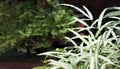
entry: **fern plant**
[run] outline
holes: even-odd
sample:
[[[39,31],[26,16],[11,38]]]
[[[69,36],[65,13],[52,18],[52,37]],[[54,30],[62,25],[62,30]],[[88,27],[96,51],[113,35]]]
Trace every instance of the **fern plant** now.
[[[119,30],[120,32],[120,26],[119,28],[120,23],[120,19],[119,15],[120,7],[112,7],[104,9],[100,15],[99,18],[94,21],[91,12],[84,6],[83,5],[83,9],[81,9],[72,5],[68,4],[60,4],[63,5],[68,6],[73,8],[77,10],[85,16],[84,18],[74,18],[74,19],[71,23],[79,22],[85,26],[84,28],[76,27],[78,28],[69,28],[68,30],[74,34],[74,36],[72,37],[64,37],[73,44],[73,46],[67,47],[64,48],[62,52],[54,51],[47,52],[39,54],[37,55],[46,55],[51,56],[57,58],[59,60],[51,59],[48,60],[50,65],[53,65],[51,69],[119,69],[120,67],[120,48],[119,50],[120,43],[119,45],[120,36],[119,34],[115,32],[115,30]],[[82,31],[86,31],[89,33],[86,35],[81,35],[80,32]],[[77,44],[74,40],[75,39],[79,39],[82,41],[78,42],[81,44]],[[86,22],[92,22],[90,26],[89,23]],[[97,30],[96,31],[94,34],[93,30]]]

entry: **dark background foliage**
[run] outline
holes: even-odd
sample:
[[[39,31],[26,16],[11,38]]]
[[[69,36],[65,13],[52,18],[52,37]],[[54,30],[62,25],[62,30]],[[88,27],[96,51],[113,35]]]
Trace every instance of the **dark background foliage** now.
[[[33,0],[27,0],[23,1],[13,0],[15,1],[9,0],[7,0],[5,1],[0,2],[0,48],[1,46],[0,51],[2,53],[6,52],[6,50],[10,50],[13,49],[18,50],[15,52],[24,53],[34,54],[37,52],[46,51],[53,48],[52,47],[53,43],[57,42],[63,39],[65,35],[68,31],[67,32],[67,28],[73,27],[74,26],[68,23],[71,21],[73,14],[73,12],[65,7],[57,5],[59,4],[59,1],[55,1],[49,0],[46,2],[41,2]]]

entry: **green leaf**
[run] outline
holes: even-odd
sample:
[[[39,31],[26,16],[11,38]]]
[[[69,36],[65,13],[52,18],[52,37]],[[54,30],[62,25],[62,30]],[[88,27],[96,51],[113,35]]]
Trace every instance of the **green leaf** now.
[[[104,17],[110,17],[119,16],[120,14],[120,9],[119,11],[115,11],[107,13]]]

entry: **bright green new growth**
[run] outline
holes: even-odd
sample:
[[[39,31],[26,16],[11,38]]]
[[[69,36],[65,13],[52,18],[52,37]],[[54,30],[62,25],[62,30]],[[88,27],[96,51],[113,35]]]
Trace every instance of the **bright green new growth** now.
[[[90,11],[84,6],[83,5],[84,10],[80,9],[79,8],[72,5],[66,4],[60,4],[63,5],[72,7],[76,9],[84,15],[85,15],[86,18],[74,18],[74,21],[70,22],[73,23],[78,22],[86,26],[83,28],[77,27],[79,28],[75,28],[69,29],[71,28],[67,29],[75,35],[76,36],[70,37],[65,37],[67,40],[71,42],[74,46],[64,48],[62,52],[53,51],[49,52],[47,52],[39,54],[37,55],[46,55],[54,57],[59,58],[59,60],[56,60],[52,59],[48,60],[50,65],[52,65],[54,66],[50,69],[119,69],[120,67],[120,34],[116,33],[116,29],[118,31],[120,31],[120,14],[118,14],[120,11],[120,7],[112,7],[104,9],[97,20],[93,21],[93,17]],[[80,32],[82,31],[87,31],[88,33],[88,35],[81,35]],[[72,39],[80,39],[81,41],[79,45]],[[91,25],[87,25],[90,23],[86,23],[89,21],[87,20],[92,21]],[[92,33],[94,32],[91,30],[96,30],[96,33]],[[106,13],[106,11],[111,11],[108,13]],[[113,10],[115,11],[112,11]],[[107,20],[108,19],[110,20]],[[106,20],[108,21],[105,21]]]

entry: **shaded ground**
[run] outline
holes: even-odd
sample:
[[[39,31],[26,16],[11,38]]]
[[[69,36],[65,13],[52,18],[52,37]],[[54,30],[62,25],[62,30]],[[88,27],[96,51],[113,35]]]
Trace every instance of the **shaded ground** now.
[[[42,63],[42,59],[43,61],[44,59],[40,57],[11,57],[13,58],[9,57],[5,57],[7,58],[0,58],[0,69],[32,69],[34,67],[43,66],[46,64]]]
[[[34,67],[43,65],[43,64],[39,62],[40,63],[36,62],[32,63],[34,62],[1,62],[0,65],[0,69],[32,69]]]

